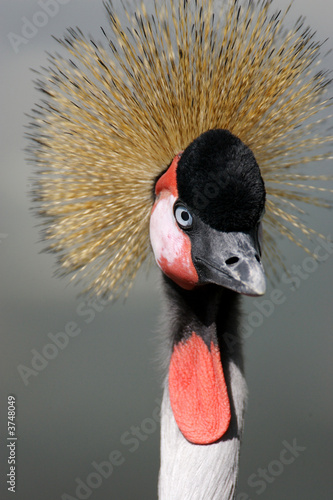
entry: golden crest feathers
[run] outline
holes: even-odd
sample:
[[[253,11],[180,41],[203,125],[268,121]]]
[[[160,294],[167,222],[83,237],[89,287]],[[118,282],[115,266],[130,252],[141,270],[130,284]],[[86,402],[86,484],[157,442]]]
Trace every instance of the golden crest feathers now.
[[[298,172],[299,165],[328,158],[328,153],[319,154],[312,151],[332,141],[321,125],[320,115],[326,116],[331,102],[327,94],[329,81],[327,73],[316,70],[321,44],[314,41],[312,33],[301,18],[289,32],[285,26],[287,12],[272,12],[270,0],[246,0],[220,3],[214,0],[155,0],[153,9],[148,13],[143,3],[132,13],[120,2],[105,2],[112,34],[102,31],[106,46],[86,38],[79,29],[71,29],[60,43],[67,52],[67,58],[60,55],[49,56],[50,67],[43,71],[37,83],[45,98],[34,110],[30,136],[29,158],[37,167],[34,183],[34,194],[39,213],[45,217],[45,237],[49,243],[49,249],[58,253],[61,272],[84,280],[88,289],[101,294],[115,296],[128,288],[138,270],[150,253],[148,229],[155,179],[170,163],[175,155],[206,130],[217,128],[228,129],[251,148],[261,169],[267,191],[265,234],[267,252],[274,251],[274,234],[279,233],[302,245],[302,239],[294,234],[295,228],[306,237],[312,233],[299,219],[298,202],[322,203],[319,198],[308,196],[316,188],[306,183],[326,178],[314,174],[310,176]],[[126,26],[122,26],[116,12],[128,18]],[[315,133],[319,126],[323,129],[320,136]]]

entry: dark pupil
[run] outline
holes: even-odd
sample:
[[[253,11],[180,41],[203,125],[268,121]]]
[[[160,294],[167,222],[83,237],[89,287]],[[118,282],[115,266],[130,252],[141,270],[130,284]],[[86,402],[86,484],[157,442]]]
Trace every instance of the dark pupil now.
[[[188,221],[189,219],[189,214],[185,211],[183,211],[181,215],[183,220],[184,221]]]

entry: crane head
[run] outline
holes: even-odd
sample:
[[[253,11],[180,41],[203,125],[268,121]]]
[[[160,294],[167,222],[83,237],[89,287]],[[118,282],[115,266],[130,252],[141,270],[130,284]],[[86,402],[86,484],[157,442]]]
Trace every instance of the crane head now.
[[[211,282],[248,294],[262,294],[264,289],[260,250],[260,221],[267,195],[264,227],[266,272],[272,278],[281,267],[280,235],[306,250],[305,240],[316,233],[303,222],[303,203],[331,206],[324,196],[330,190],[315,183],[331,179],[316,172],[300,171],[299,166],[330,158],[331,152],[316,148],[332,144],[332,135],[324,118],[331,103],[329,95],[329,73],[318,69],[314,61],[320,58],[321,43],[314,41],[314,35],[301,18],[286,37],[283,12],[270,13],[272,1],[229,2],[222,11],[218,2],[207,0],[187,2],[157,0],[154,14],[142,4],[133,8],[121,1],[105,3],[110,23],[110,34],[103,29],[104,45],[85,36],[80,29],[70,29],[59,43],[64,54],[51,54],[49,64],[40,71],[36,84],[43,98],[32,112],[29,133],[28,159],[35,169],[31,190],[35,212],[44,219],[42,234],[47,250],[57,254],[57,274],[82,284],[84,292],[114,298],[128,292],[139,269],[150,261],[151,247],[163,272],[186,289]],[[153,202],[151,194],[154,186],[156,198]]]
[[[262,295],[265,291],[265,278],[261,258],[261,219],[263,215],[265,202],[265,189],[259,167],[251,150],[239,139],[227,130],[215,129],[204,133],[196,139],[181,153],[176,156],[167,170],[157,181],[155,187],[156,198],[153,207],[150,222],[150,237],[156,261],[163,272],[181,287],[188,289],[209,283],[213,283],[247,295]]]

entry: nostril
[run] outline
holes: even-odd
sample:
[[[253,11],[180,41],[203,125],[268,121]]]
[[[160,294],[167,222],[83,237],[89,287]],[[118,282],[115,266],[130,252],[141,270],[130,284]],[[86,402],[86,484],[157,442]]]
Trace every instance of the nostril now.
[[[228,265],[232,265],[238,262],[239,260],[239,258],[237,257],[232,257],[228,259],[224,262]]]
[[[255,257],[258,262],[259,264],[260,262],[260,258],[258,254],[256,254]]]

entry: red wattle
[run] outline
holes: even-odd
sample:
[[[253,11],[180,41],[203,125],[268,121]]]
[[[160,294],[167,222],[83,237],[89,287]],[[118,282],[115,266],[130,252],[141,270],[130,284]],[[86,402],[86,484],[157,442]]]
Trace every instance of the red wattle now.
[[[193,332],[190,338],[174,346],[169,369],[169,391],[171,405],[175,419],[179,428],[186,439],[195,444],[210,444],[221,438],[228,428],[231,416],[229,399],[221,362],[219,349],[212,341],[209,349],[201,337]]]

